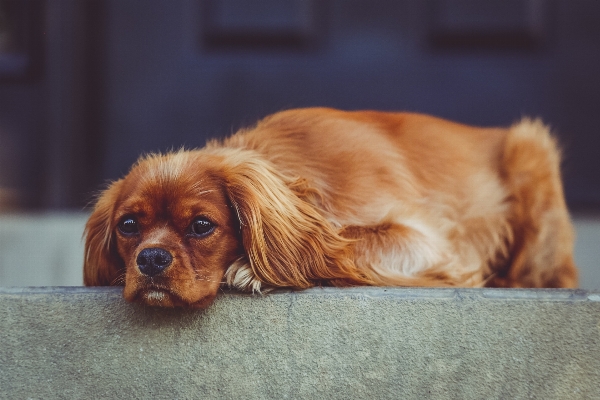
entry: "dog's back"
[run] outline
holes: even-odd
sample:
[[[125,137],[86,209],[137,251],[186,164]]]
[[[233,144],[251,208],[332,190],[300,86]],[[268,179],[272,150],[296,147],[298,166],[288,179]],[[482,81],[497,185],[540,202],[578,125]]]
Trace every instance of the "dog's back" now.
[[[230,138],[224,145],[253,149],[261,154],[283,173],[303,179],[314,193],[305,197],[342,235],[358,240],[355,249],[356,265],[373,272],[385,283],[409,276],[420,276],[463,285],[575,287],[576,271],[572,259],[573,234],[564,200],[560,178],[558,150],[546,127],[538,121],[525,120],[508,129],[471,127],[420,114],[372,112],[346,112],[330,109],[314,108],[285,111],[266,118],[254,128]]]

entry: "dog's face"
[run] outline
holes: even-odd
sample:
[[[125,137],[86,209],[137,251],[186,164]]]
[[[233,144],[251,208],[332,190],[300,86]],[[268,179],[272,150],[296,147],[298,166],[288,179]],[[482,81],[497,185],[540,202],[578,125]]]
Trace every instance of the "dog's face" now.
[[[104,194],[88,224],[88,231],[93,232],[98,224],[108,231],[110,252],[103,262],[116,268],[116,279],[112,282],[89,282],[85,284],[124,284],[124,295],[127,300],[141,302],[149,305],[207,307],[216,295],[227,267],[244,253],[241,247],[239,228],[221,178],[212,173],[209,165],[197,160],[191,162],[189,154],[179,152],[176,156],[148,159],[141,162],[122,180],[117,182]],[[107,212],[101,208],[103,200],[111,210]],[[104,271],[109,265],[98,265]],[[100,255],[92,250],[91,256]]]
[[[126,178],[125,183],[134,186],[131,194],[122,201],[115,212],[117,250],[126,267],[124,296],[129,300],[140,300],[150,305],[186,305],[201,306],[208,305],[215,297],[226,268],[239,256],[239,239],[234,229],[233,216],[221,184],[216,180],[205,179],[204,184],[191,190],[171,182],[171,188],[164,188],[164,182],[145,182],[141,188],[139,183],[129,183]]]

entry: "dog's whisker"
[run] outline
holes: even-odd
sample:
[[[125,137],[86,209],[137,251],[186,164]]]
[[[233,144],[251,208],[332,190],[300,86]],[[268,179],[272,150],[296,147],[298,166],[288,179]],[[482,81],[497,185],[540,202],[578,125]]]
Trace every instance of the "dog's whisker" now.
[[[206,277],[197,277],[196,280],[204,281],[209,282],[219,282],[219,283],[223,281],[219,281]]]
[[[119,286],[124,285],[126,276],[125,272],[123,272],[115,278],[111,282],[110,286]]]

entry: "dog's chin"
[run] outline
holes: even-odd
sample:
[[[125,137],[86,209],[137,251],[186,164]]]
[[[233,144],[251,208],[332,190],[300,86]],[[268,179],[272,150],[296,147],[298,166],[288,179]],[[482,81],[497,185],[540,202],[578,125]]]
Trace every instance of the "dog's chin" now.
[[[216,296],[216,292],[207,294],[198,298],[195,297],[187,298],[172,291],[162,288],[149,286],[144,288],[138,288],[132,291],[126,290],[129,288],[125,287],[124,296],[127,301],[139,303],[153,307],[177,308],[181,307],[186,308],[198,308],[202,309],[208,307],[213,301]]]

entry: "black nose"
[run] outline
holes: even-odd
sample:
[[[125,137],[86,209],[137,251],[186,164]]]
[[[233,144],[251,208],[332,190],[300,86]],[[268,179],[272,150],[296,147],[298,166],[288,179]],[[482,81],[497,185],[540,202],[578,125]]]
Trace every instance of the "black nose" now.
[[[169,252],[160,248],[146,248],[140,252],[137,258],[137,264],[139,269],[142,274],[152,277],[160,273],[170,265],[173,259]]]

